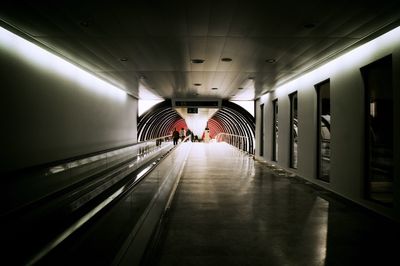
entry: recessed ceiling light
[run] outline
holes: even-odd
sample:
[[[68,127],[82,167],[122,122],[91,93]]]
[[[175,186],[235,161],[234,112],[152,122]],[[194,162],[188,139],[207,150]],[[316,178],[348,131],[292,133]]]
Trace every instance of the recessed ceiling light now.
[[[276,62],[276,60],[274,59],[266,59],[265,62],[268,63],[272,64]]]
[[[205,60],[203,59],[191,59],[191,62],[194,64],[200,64],[204,63]]]
[[[218,90],[218,88],[214,87],[215,88],[211,88],[211,90]]]
[[[199,83],[195,83],[192,85],[197,86],[201,86],[203,84]]]
[[[119,60],[124,62],[129,60],[126,58],[119,58],[121,59]]]
[[[239,87],[238,90],[243,90],[243,88],[241,87]]]
[[[226,62],[230,62],[233,60],[230,58],[222,58],[221,61]]]

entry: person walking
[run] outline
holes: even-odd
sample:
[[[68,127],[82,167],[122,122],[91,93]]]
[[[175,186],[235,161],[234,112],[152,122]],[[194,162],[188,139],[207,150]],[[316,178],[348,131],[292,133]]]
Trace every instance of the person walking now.
[[[176,128],[175,128],[172,134],[173,141],[173,145],[177,145],[178,143],[178,141],[180,137],[180,135]]]
[[[182,143],[185,137],[185,129],[183,128],[182,127],[179,133],[179,138],[180,136]]]
[[[190,129],[188,128],[186,132],[186,137],[189,137],[189,139],[192,143],[193,139],[193,135]]]

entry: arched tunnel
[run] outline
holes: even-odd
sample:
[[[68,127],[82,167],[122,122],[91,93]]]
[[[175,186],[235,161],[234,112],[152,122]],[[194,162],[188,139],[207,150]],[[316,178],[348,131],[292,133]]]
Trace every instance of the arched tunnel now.
[[[228,140],[232,137],[240,138],[239,139],[242,149],[253,155],[254,153],[255,119],[249,112],[239,105],[227,100],[223,100],[220,108],[209,118],[205,127],[207,126],[209,130],[211,139],[222,134],[229,137],[223,140]],[[183,128],[187,129],[188,127],[184,118],[173,108],[171,100],[168,99],[157,104],[141,115],[138,119],[138,141],[142,141],[152,139],[169,135],[176,128],[178,129]]]

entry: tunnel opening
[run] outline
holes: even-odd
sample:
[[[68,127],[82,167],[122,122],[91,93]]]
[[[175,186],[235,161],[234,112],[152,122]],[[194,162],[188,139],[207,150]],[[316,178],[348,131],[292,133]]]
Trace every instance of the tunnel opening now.
[[[255,117],[238,104],[222,99],[220,108],[205,112],[209,117],[203,121],[202,130],[209,130],[210,139],[226,141],[233,136],[240,137],[240,147],[250,154],[254,154],[255,144],[254,146],[255,130]],[[138,119],[138,140],[142,141],[164,136],[170,135],[175,128],[179,130],[181,128],[193,130],[187,126],[194,127],[182,117],[182,111],[174,108],[171,100],[168,99],[157,104],[141,115]],[[204,134],[197,133],[199,140],[203,140]],[[201,115],[200,112],[192,114],[189,115]],[[226,136],[223,138],[218,136]]]

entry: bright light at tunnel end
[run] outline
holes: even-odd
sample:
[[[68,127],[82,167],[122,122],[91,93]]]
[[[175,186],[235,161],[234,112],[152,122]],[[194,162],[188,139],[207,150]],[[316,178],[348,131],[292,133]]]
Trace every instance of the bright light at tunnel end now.
[[[164,100],[145,100],[139,99],[138,102],[138,115],[140,116],[148,110],[150,109],[157,104],[163,101]]]

